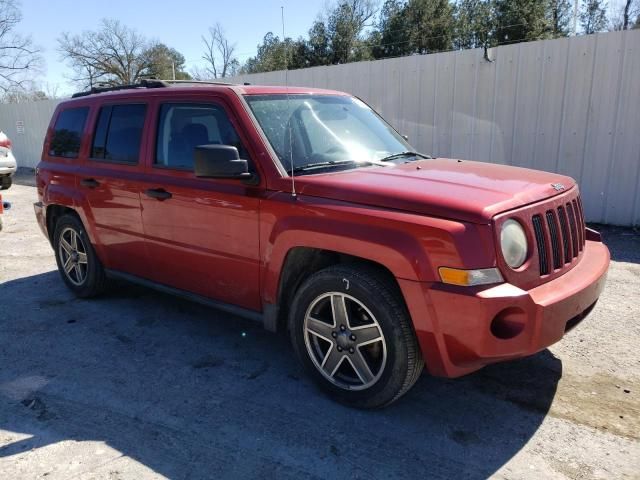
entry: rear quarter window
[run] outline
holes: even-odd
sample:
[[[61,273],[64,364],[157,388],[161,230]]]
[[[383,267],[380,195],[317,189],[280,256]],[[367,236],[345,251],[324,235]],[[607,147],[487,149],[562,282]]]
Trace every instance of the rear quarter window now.
[[[80,150],[82,135],[88,114],[89,108],[86,107],[68,109],[61,111],[56,121],[50,143],[49,155],[58,157],[77,158]]]
[[[102,107],[96,125],[91,154],[91,159],[123,163],[129,163],[134,164],[138,163],[146,110],[146,104],[127,104],[125,105],[114,105]]]

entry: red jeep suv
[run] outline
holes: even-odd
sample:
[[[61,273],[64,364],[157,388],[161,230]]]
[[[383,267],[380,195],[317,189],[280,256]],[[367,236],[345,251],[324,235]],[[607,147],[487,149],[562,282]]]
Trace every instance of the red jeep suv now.
[[[425,366],[432,375],[459,377],[491,363],[533,354],[556,342],[592,310],[604,286],[610,257],[597,232],[586,228],[577,184],[566,176],[508,166],[432,157],[414,151],[404,138],[361,100],[340,92],[304,88],[151,81],[129,86],[91,90],[61,103],[53,115],[37,171],[38,204],[34,205],[38,222],[52,244],[63,281],[79,298],[100,294],[109,278],[125,279],[200,302],[261,322],[268,330],[288,332],[295,351],[313,379],[335,399],[360,407],[379,407],[391,403],[411,388]]]

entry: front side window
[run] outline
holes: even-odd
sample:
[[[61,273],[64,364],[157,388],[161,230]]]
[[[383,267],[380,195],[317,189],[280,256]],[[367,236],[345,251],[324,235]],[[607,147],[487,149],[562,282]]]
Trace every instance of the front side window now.
[[[217,144],[235,146],[238,150],[240,158],[249,160],[249,156],[230,120],[222,107],[211,104],[165,104],[161,106],[157,137],[155,165],[175,169],[193,170],[195,147],[202,145]]]
[[[49,155],[53,156],[71,158],[77,158],[80,150],[82,135],[89,110],[87,106],[80,108],[74,108],[61,111],[54,126],[54,131],[50,142]]]
[[[409,151],[410,147],[401,136],[370,108],[358,99],[346,96],[332,95],[295,94],[291,95],[276,94],[272,95],[248,95],[244,97],[284,167],[288,172],[291,168],[302,169],[307,165],[336,164],[344,164],[350,162],[352,167],[369,162],[375,163],[382,159]]]
[[[96,126],[91,154],[92,159],[136,164],[138,163],[146,110],[146,105],[140,104],[129,104],[125,105],[115,105],[105,106],[101,108]]]

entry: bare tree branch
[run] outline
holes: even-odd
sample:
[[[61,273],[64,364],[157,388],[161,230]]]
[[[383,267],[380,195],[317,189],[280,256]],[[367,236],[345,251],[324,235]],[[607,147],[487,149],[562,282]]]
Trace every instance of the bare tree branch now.
[[[136,31],[113,19],[102,19],[98,31],[86,31],[78,35],[71,35],[65,32],[58,38],[58,49],[62,59],[67,61],[74,73],[71,80],[83,87],[91,87],[97,84],[105,84],[114,85],[135,83],[149,75],[152,64],[152,57],[148,52],[156,45],[151,45],[149,41]]]
[[[202,36],[202,40],[205,46],[205,50],[202,59],[206,61],[205,73],[207,77],[215,79],[234,75],[239,66],[239,62],[235,57],[236,44],[231,44],[226,37],[223,29],[218,22],[214,27],[209,27],[209,37]],[[203,71],[199,70],[194,76],[198,75],[202,75]]]
[[[19,4],[16,0],[0,0],[0,91],[7,92],[23,88],[32,83],[35,76],[43,66],[43,61],[39,51],[34,45],[31,36],[23,36],[14,31],[22,19]]]

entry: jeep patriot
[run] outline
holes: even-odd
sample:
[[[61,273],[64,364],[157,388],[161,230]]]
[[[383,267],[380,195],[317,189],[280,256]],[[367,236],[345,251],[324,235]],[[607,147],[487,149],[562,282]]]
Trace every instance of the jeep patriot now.
[[[388,405],[409,390],[424,369],[437,376],[458,377],[492,363],[533,354],[554,343],[589,314],[603,289],[610,256],[598,233],[586,227],[578,187],[573,179],[562,175],[509,166],[427,156],[414,150],[400,134],[362,101],[345,93],[317,89],[148,80],[132,86],[92,89],[59,104],[48,129],[36,175],[38,196],[35,211],[40,227],[52,245],[63,282],[80,298],[98,296],[110,278],[126,280],[185,297],[262,323],[270,331],[288,333],[297,356],[313,380],[335,400],[366,409]]]

